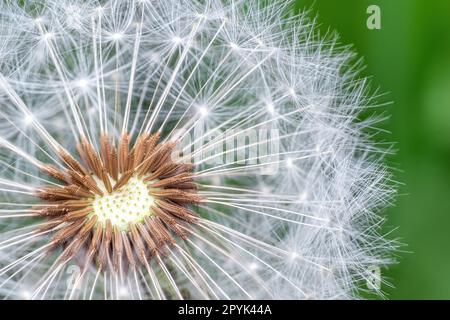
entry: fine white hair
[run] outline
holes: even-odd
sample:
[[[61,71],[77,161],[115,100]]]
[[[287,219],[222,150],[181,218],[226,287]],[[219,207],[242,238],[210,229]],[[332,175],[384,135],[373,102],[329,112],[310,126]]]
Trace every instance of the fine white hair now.
[[[393,201],[396,189],[389,168],[382,162],[391,145],[375,144],[376,126],[383,117],[359,117],[361,113],[378,106],[368,87],[367,79],[359,77],[360,64],[349,47],[338,46],[336,35],[319,36],[314,21],[305,14],[289,15],[290,1],[228,0],[111,0],[107,1],[55,0],[30,0],[22,5],[4,0],[0,8],[0,298],[138,299],[165,298],[236,299],[337,299],[358,298],[373,275],[370,270],[392,264],[391,254],[397,243],[380,234],[384,219],[379,212]],[[203,220],[192,228],[186,240],[179,240],[162,255],[148,261],[148,265],[121,276],[111,272],[99,272],[94,263],[83,275],[76,275],[74,285],[69,278],[76,273],[76,261],[64,265],[56,263],[60,251],[45,248],[53,233],[38,231],[44,221],[33,216],[32,209],[37,202],[33,192],[41,186],[56,183],[41,172],[42,164],[63,165],[56,152],[61,145],[75,156],[77,142],[85,135],[97,150],[98,140],[104,131],[115,138],[128,131],[134,138],[142,133],[160,132],[164,141],[192,137],[183,150],[193,156],[202,203],[193,208]],[[248,144],[243,146],[226,144],[235,138]],[[261,156],[261,145],[265,145],[271,154]],[[226,156],[242,150],[236,158]]]

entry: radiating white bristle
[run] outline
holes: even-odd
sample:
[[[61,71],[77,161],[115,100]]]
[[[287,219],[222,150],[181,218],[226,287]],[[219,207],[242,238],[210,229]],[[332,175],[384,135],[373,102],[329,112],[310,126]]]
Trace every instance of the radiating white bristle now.
[[[336,48],[336,38],[318,38],[313,23],[304,13],[296,16],[285,15],[291,3],[284,1],[235,0],[87,1],[36,0],[20,5],[3,1],[0,7],[0,298],[122,299],[179,298],[225,298],[328,299],[357,297],[357,290],[370,276],[367,271],[371,266],[384,267],[392,262],[389,254],[396,244],[379,234],[383,221],[378,212],[391,203],[395,193],[388,168],[381,162],[386,151],[372,143],[366,128],[373,128],[379,119],[358,120],[359,113],[374,104],[368,93],[365,79],[358,80],[353,53],[346,48]],[[36,231],[46,221],[31,217],[31,207],[39,204],[32,192],[41,186],[58,183],[41,173],[42,164],[63,165],[57,154],[60,145],[76,156],[76,145],[85,135],[98,151],[100,134],[106,133],[117,138],[128,131],[134,140],[139,134],[159,132],[164,140],[181,140],[184,160],[196,162],[196,181],[204,201],[194,209],[204,219],[188,232],[188,237],[167,250],[166,255],[150,258],[147,266],[121,274],[99,272],[94,264],[83,274],[75,261],[59,261],[60,251],[46,252],[52,232]]]

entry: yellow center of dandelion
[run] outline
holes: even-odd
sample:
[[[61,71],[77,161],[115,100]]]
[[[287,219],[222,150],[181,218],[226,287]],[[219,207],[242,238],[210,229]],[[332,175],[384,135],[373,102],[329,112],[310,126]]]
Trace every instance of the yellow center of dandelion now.
[[[93,209],[93,214],[97,215],[99,224],[105,225],[108,218],[112,224],[122,230],[128,230],[128,223],[135,223],[142,222],[146,216],[154,215],[151,209],[154,203],[154,198],[149,193],[146,183],[141,179],[137,177],[132,177],[122,188],[109,194],[106,194],[102,196],[97,195],[92,203]]]

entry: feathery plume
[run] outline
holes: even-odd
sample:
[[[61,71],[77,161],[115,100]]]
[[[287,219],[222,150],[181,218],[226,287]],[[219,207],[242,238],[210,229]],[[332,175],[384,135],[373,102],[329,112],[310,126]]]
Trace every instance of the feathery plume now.
[[[379,234],[383,219],[377,212],[392,201],[394,192],[389,171],[382,161],[384,151],[373,143],[366,128],[372,128],[378,119],[358,120],[358,114],[373,104],[364,78],[359,80],[350,49],[337,47],[335,37],[319,38],[306,14],[286,15],[290,2],[246,0],[82,1],[30,0],[21,5],[7,1],[0,3],[0,244],[0,297],[43,299],[228,299],[232,298],[325,299],[357,297],[361,282],[370,278],[368,267],[388,265],[393,243]]]

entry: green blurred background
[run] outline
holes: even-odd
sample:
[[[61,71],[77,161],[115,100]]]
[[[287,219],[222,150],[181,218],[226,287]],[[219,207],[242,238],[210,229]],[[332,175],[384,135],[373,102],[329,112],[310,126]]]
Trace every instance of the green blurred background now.
[[[421,1],[415,0],[296,0],[296,9],[311,9],[311,17],[318,15],[319,29],[324,32],[331,28],[339,32],[342,44],[352,44],[367,66],[363,74],[373,76],[372,85],[388,95],[381,100],[394,102],[387,108],[392,117],[381,126],[390,131],[389,140],[396,142],[397,154],[388,159],[390,164],[402,171],[396,173],[396,179],[404,184],[400,188],[396,206],[387,211],[388,219],[387,228],[399,227],[393,232],[406,246],[401,249],[409,253],[398,253],[399,264],[382,273],[394,287],[383,287],[389,299],[450,299],[450,0]],[[368,5],[378,5],[381,10],[381,30],[369,30],[365,23],[369,16],[366,12]]]

